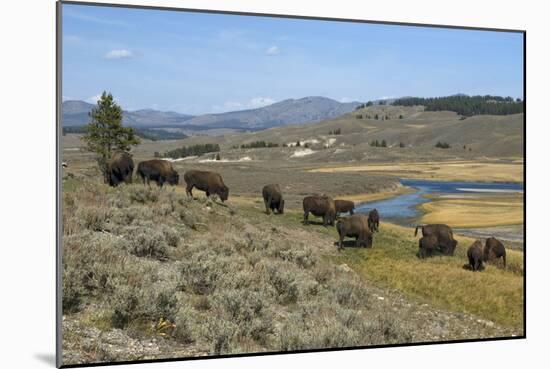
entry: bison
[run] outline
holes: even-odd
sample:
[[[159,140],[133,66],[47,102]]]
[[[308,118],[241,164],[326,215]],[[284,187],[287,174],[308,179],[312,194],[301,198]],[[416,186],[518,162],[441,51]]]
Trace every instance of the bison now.
[[[471,269],[474,271],[481,271],[483,267],[483,249],[481,241],[477,240],[467,249],[467,255]]]
[[[104,169],[104,182],[115,188],[119,184],[123,182],[128,183],[132,183],[132,178],[134,166],[134,163],[131,156],[125,152],[115,152],[107,162]]]
[[[165,160],[155,159],[151,160],[143,161],[138,164],[137,173],[140,177],[144,184],[150,185],[151,180],[156,182],[158,186],[162,188],[164,183],[168,183],[172,185],[177,185],[179,182],[179,174],[173,168],[171,163]]]
[[[334,201],[331,197],[325,196],[308,196],[303,199],[304,220],[304,224],[309,224],[308,217],[310,212],[313,216],[323,217],[323,226],[334,225],[336,215],[336,211]]]
[[[417,257],[422,258],[431,257],[436,249],[437,249],[438,243],[437,237],[434,235],[426,235],[428,236],[424,236],[419,239],[419,250],[417,254]]]
[[[370,211],[368,215],[368,220],[369,228],[371,231],[372,232],[378,231],[379,223],[379,214],[377,210],[378,209],[374,209]]]
[[[222,202],[226,201],[228,199],[229,189],[224,183],[220,174],[215,172],[194,170],[189,170],[184,175],[184,179],[186,183],[186,191],[188,196],[193,196],[192,191],[193,187],[205,192],[208,198],[212,194],[217,194],[220,198]]]
[[[486,239],[485,246],[483,250],[483,261],[488,262],[502,257],[503,263],[504,268],[506,268],[506,251],[504,246],[501,241],[493,237],[491,237]]]
[[[262,194],[264,201],[266,212],[269,216],[271,210],[274,212],[276,211],[280,214],[284,214],[284,200],[280,188],[278,184],[271,184],[263,187]]]
[[[334,200],[336,212],[336,217],[338,218],[340,214],[341,213],[345,213],[349,212],[350,216],[354,214],[355,205],[353,201],[343,200],[335,199],[337,200]]]
[[[416,236],[419,228],[421,228],[423,237],[434,235],[437,240],[437,247],[444,255],[448,255],[450,256],[454,255],[454,252],[458,243],[453,237],[453,233],[451,228],[447,225],[443,224],[431,224],[427,225],[418,225],[415,229],[414,235]]]
[[[356,214],[340,219],[335,225],[339,235],[338,250],[343,249],[343,239],[346,237],[355,237],[356,241],[356,246],[359,247],[363,245],[368,248],[372,247],[373,238],[372,237],[372,233],[369,228],[367,216],[360,214]]]

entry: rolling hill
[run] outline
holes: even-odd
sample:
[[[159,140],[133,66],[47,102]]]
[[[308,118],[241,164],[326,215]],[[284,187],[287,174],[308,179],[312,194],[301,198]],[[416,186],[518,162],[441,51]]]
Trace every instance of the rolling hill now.
[[[296,99],[288,99],[260,108],[216,114],[207,114],[194,117],[189,115],[172,112],[166,112],[150,109],[145,109],[133,111],[124,111],[124,124],[132,126],[151,127],[171,126],[194,127],[201,130],[227,128],[243,130],[258,130],[290,124],[299,124],[309,122],[316,122],[337,117],[350,112],[354,110],[359,102],[343,103],[327,98],[315,96]],[[94,105],[85,102],[72,100],[63,102],[63,125],[68,126],[76,126],[88,124],[88,113]]]
[[[482,156],[499,157],[523,157],[523,114],[501,115],[479,115],[465,118],[451,111],[426,112],[422,106],[411,107],[397,106],[371,106],[338,117],[311,124],[300,124],[277,127],[256,132],[249,132],[216,137],[194,136],[172,144],[175,145],[214,142],[228,148],[257,141],[265,141],[279,144],[294,145],[298,141],[308,144],[313,153],[298,158],[302,161],[330,161],[341,162],[382,159],[396,159],[442,157],[478,157]],[[284,156],[288,149],[280,148],[277,149],[259,149],[249,151],[260,160],[266,160],[265,155],[275,158],[278,154]],[[368,145],[373,140],[386,141],[389,148],[379,148]],[[438,142],[445,142],[451,145],[451,149],[437,149],[433,146]],[[337,129],[342,132],[338,135],[328,134]],[[400,142],[404,147],[400,148]]]
[[[258,130],[291,124],[299,124],[309,122],[316,122],[337,117],[350,112],[354,110],[359,104],[359,102],[343,103],[324,97],[314,96],[297,99],[288,99],[260,108],[217,114],[208,114],[195,117],[186,122],[186,124],[212,128],[244,128],[252,130]]]

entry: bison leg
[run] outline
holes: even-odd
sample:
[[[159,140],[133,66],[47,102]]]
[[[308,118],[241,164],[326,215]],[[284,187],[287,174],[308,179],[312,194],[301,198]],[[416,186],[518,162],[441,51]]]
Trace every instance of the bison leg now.
[[[264,202],[266,210],[266,214],[269,215],[270,215],[270,206],[269,204],[271,203],[271,199],[270,198],[266,199],[268,200],[264,199]]]
[[[303,219],[304,224],[307,224],[305,225],[309,224],[308,220],[309,212],[305,211],[307,212],[304,212],[304,221]]]
[[[349,211],[350,215],[353,215],[354,214],[354,210],[352,209]]]
[[[186,192],[188,196],[193,197],[192,191],[193,187],[193,185],[189,185],[189,183],[186,188]]]
[[[340,235],[339,234],[338,250],[339,251],[344,248],[343,242],[344,236]]]

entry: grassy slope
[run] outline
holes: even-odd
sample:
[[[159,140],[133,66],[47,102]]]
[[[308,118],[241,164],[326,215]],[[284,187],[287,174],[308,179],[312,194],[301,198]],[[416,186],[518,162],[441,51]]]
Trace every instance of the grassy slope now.
[[[223,205],[205,199],[189,200],[180,189],[148,190],[141,185],[122,186],[114,190],[79,176],[64,180],[64,338],[64,356],[67,363],[196,355],[280,350],[498,336],[521,333],[522,289],[522,254],[510,252],[508,271],[490,267],[482,274],[462,270],[464,247],[471,240],[461,239],[457,257],[420,261],[415,258],[416,245],[411,230],[384,224],[373,249],[347,249],[339,254],[335,247],[335,228],[316,225],[302,226],[300,212],[290,211],[280,217],[263,215],[261,204]],[[131,353],[113,348],[109,340],[112,334],[126,334],[133,339],[165,337],[167,348],[146,354],[142,350]],[[470,313],[498,324],[495,328],[444,311]],[[84,329],[94,329],[104,333],[91,341],[85,341]],[[341,263],[347,264],[359,274],[342,271]]]
[[[482,273],[474,273],[462,267],[467,263],[466,249],[474,240],[458,236],[459,243],[455,257],[436,257],[426,260],[419,260],[414,256],[417,251],[417,243],[412,236],[412,230],[389,224],[383,224],[380,233],[376,235],[374,248],[370,250],[362,249],[347,249],[340,255],[334,257],[334,261],[347,263],[367,279],[402,291],[427,303],[446,309],[474,314],[504,325],[519,328],[523,325],[523,256],[521,252],[508,250],[508,269],[503,270],[494,265],[488,265]]]
[[[439,308],[473,314],[519,330],[523,323],[523,253],[519,251],[507,250],[507,269],[503,270],[497,265],[488,265],[482,273],[475,273],[463,268],[467,264],[466,251],[475,239],[457,236],[459,243],[454,257],[436,257],[426,260],[420,260],[415,256],[418,249],[418,236],[414,237],[413,229],[382,222],[380,233],[375,234],[374,248],[369,249],[350,247],[339,253],[332,253],[327,257],[337,263],[346,263],[367,280],[404,292],[409,296]],[[297,224],[301,218],[301,213],[292,212],[276,220],[288,224]],[[317,232],[321,232],[334,241],[338,238],[334,228],[312,227]]]

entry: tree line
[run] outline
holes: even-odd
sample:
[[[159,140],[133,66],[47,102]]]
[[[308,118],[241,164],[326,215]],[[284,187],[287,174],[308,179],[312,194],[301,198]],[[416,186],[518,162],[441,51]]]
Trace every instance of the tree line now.
[[[257,148],[264,148],[279,147],[279,144],[271,142],[261,141],[257,141],[249,143],[245,144],[243,144],[239,147],[242,149]]]
[[[482,96],[471,96],[458,95],[453,96],[430,98],[409,97],[395,100],[391,105],[406,106],[411,106],[420,105],[424,106],[426,111],[452,111],[464,116],[469,116],[485,114],[496,115],[504,115],[522,113],[524,110],[524,102],[520,99],[515,100],[511,97],[505,97],[488,95]]]
[[[219,152],[221,147],[217,144],[206,143],[208,144],[199,144],[187,146],[183,146],[179,148],[165,152],[161,157],[167,157],[175,159],[180,158],[191,156],[199,156],[206,153]]]

